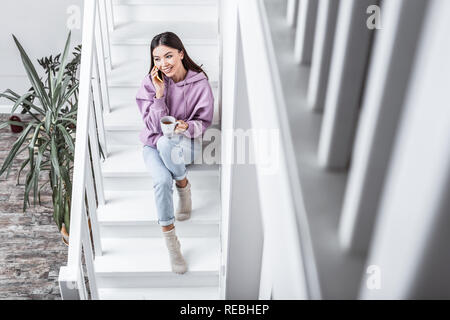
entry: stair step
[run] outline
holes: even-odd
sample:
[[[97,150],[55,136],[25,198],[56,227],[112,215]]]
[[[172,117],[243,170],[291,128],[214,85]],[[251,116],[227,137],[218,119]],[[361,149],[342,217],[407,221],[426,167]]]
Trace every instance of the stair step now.
[[[99,289],[99,295],[101,300],[188,300],[218,300],[220,295],[218,286],[212,287],[191,287],[157,288],[103,288]]]
[[[108,238],[115,237],[161,237],[161,228],[158,223],[153,188],[143,191],[105,191],[105,205],[98,206],[97,213],[102,237]],[[197,187],[195,180],[191,180],[192,188],[192,209],[191,218],[185,221],[176,221],[177,235],[188,237],[197,236],[216,236],[219,232],[220,206],[220,198],[219,185],[212,185],[206,189]],[[174,206],[176,206],[178,197],[174,189]]]
[[[106,130],[111,131],[119,130],[120,131],[140,131],[144,128],[144,124],[139,110],[136,103],[132,104],[127,103],[119,104],[121,103],[116,103],[111,106],[111,113],[104,113],[104,125]],[[216,115],[216,119],[220,114],[217,104],[217,100],[215,100],[214,113]]]
[[[136,60],[131,60],[119,63],[117,63],[108,77],[108,83],[110,87],[116,87],[120,86],[131,87],[139,87],[144,77],[148,74],[150,63],[150,56],[148,59]],[[208,61],[197,61],[198,66],[203,64],[203,69],[208,76],[211,86],[218,84],[218,74],[219,70],[218,61],[218,57],[217,59]]]
[[[119,66],[128,61],[132,61],[145,60],[150,61],[150,40],[157,34],[147,34],[148,39],[147,43],[130,45],[118,43],[114,44],[111,44],[111,52],[113,67]],[[214,44],[208,43],[202,43],[194,42],[190,45],[189,41],[185,44],[185,39],[181,37],[186,51],[192,60],[198,64],[205,63],[205,65],[211,61],[219,61],[219,47],[218,43]],[[148,70],[149,66],[145,66],[144,70]]]
[[[115,1],[113,10],[115,23],[134,21],[165,21],[169,20],[196,21],[202,20],[203,21],[217,21],[218,17],[218,8],[217,1],[201,1],[197,0],[175,1],[171,0],[167,1],[155,0],[138,1],[134,0],[129,0],[125,1]]]
[[[150,173],[148,172],[144,162],[142,153],[143,147],[142,145],[138,146],[131,146],[127,147],[123,146],[113,146],[109,147],[107,159],[101,164],[103,175],[105,177],[150,177]],[[211,165],[203,164],[189,164],[187,167],[190,172],[196,172],[198,175],[219,176],[219,166],[216,164]]]
[[[97,279],[98,288],[107,288],[126,287],[130,288],[139,287],[143,288],[154,287],[194,287],[217,286],[218,282],[220,258],[220,244],[219,237],[203,237],[197,238],[179,237],[182,253],[188,265],[188,271],[183,275],[172,273],[167,249],[163,237],[148,238],[102,238],[102,246],[103,252],[102,256],[97,256],[94,263]]]
[[[204,5],[216,5],[218,4],[218,0],[113,0],[113,5],[158,5],[162,4],[167,5],[181,5],[185,6]]]
[[[202,21],[198,22],[194,21],[166,21],[162,23],[159,21],[149,21],[139,22],[133,22],[118,24],[115,28],[110,37],[110,43],[113,45],[119,44],[124,45],[150,45],[152,38],[156,35],[170,30],[178,35],[185,45],[201,45],[218,46],[218,25],[217,21]]]

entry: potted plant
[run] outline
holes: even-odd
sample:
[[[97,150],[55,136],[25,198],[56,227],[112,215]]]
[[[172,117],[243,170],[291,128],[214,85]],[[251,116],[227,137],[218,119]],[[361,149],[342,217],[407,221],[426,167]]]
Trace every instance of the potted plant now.
[[[80,61],[80,46],[76,47],[73,60],[69,63],[67,61],[71,36],[69,31],[62,57],[58,55],[54,59],[44,58],[38,61],[45,70],[46,79],[42,81],[24,49],[14,35],[12,35],[20,53],[23,64],[32,87],[27,93],[20,95],[8,89],[0,95],[14,102],[11,114],[20,106],[33,118],[29,124],[17,121],[8,120],[0,125],[0,129],[10,125],[20,126],[24,128],[11,149],[0,169],[0,177],[6,170],[9,175],[14,158],[28,149],[28,158],[23,161],[19,169],[17,181],[19,181],[20,175],[25,166],[29,165],[29,171],[25,180],[23,211],[30,205],[30,193],[33,192],[35,206],[37,196],[41,205],[40,193],[45,185],[50,184],[52,192],[53,218],[66,244],[70,228],[70,217],[74,153],[78,98],[78,92],[79,80],[75,77]],[[39,177],[42,172],[48,173],[48,178],[39,186]],[[40,102],[40,107],[34,103],[35,98]],[[20,149],[24,143],[24,147]]]

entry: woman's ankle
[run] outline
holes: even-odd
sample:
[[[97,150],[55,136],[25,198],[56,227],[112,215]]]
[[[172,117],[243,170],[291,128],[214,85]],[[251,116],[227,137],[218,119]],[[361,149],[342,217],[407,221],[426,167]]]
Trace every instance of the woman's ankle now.
[[[182,188],[186,187],[188,182],[187,178],[182,179],[184,180],[176,180],[176,183],[177,187]]]
[[[162,231],[165,232],[172,231],[170,230],[174,229],[174,224],[173,224],[166,226],[162,226]]]

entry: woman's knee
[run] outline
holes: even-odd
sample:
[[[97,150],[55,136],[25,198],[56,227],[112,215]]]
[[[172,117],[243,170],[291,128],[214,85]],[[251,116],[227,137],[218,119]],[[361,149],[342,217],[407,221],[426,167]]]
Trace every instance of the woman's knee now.
[[[183,154],[182,149],[179,144],[164,136],[161,136],[157,142],[157,149],[161,157],[167,166],[168,163],[177,165],[183,163]]]
[[[170,155],[170,153],[173,147],[173,144],[171,140],[165,136],[161,136],[157,141],[156,146],[158,151],[161,153]]]

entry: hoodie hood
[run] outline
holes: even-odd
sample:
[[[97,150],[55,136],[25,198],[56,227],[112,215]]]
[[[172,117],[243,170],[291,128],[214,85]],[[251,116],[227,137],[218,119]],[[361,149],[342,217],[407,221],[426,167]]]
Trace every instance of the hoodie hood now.
[[[170,78],[168,78],[168,81],[170,85],[175,85],[179,87],[181,87],[185,85],[186,84],[190,84],[195,82],[200,81],[204,79],[207,79],[205,74],[202,72],[197,72],[192,70],[188,70],[186,75],[185,79],[180,81],[176,83]]]

